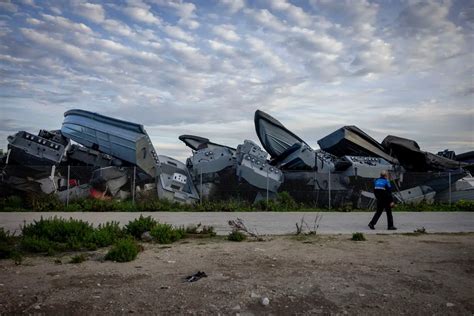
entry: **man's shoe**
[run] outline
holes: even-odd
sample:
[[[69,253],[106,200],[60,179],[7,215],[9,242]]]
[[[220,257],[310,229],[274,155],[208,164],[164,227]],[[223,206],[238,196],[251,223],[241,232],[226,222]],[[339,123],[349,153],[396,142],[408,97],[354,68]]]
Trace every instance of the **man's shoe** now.
[[[388,230],[397,230],[397,228],[393,226],[392,227],[388,227]]]
[[[374,225],[369,223],[368,226],[372,231],[373,229],[374,231],[375,227]]]

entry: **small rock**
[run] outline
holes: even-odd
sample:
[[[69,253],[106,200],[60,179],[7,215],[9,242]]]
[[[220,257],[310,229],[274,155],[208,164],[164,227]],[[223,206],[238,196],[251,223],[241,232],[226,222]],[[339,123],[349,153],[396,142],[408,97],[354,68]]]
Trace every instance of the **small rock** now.
[[[0,284],[0,286],[2,286],[3,288],[4,284]]]
[[[169,260],[169,261],[166,262],[172,264],[176,263],[177,262],[173,260]]]
[[[94,295],[96,296],[91,296],[95,299],[100,299],[100,296]]]
[[[361,293],[358,295],[361,297],[365,297],[365,294]]]
[[[160,289],[168,289],[171,287],[169,286],[161,286]]]
[[[102,285],[99,283],[97,283],[97,286],[100,287]]]
[[[38,303],[38,305],[36,305],[35,304],[34,309],[38,310],[42,308],[41,307]]]
[[[253,298],[258,298],[261,297],[257,294],[253,292],[251,292],[250,297]]]
[[[453,307],[456,305],[454,304],[449,302],[445,304],[447,305],[445,306],[449,307]]]
[[[145,242],[150,242],[154,239],[153,238],[150,233],[151,232],[148,231],[144,232],[141,236],[141,240]]]
[[[270,302],[268,298],[267,297],[263,297],[261,301],[261,304],[264,306],[268,306]]]
[[[233,307],[232,310],[236,311],[240,311],[241,309],[240,305],[237,305]]]

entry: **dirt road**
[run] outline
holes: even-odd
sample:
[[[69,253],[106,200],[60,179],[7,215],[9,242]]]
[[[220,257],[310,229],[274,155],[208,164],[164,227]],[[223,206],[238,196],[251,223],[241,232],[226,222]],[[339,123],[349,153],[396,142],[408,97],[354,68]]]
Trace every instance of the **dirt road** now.
[[[349,235],[330,235],[299,238],[292,236],[278,236],[266,241],[231,242],[221,239],[187,239],[169,246],[144,244],[145,249],[134,262],[126,263],[102,262],[106,249],[88,253],[89,260],[79,264],[67,264],[72,254],[55,257],[29,257],[18,267],[10,260],[0,260],[0,313],[34,313],[82,315],[87,314],[135,314],[258,315],[265,314],[286,315],[290,314],[309,315],[317,314],[412,315],[471,315],[474,311],[474,234],[461,235],[371,235],[363,242],[352,242]],[[183,278],[198,271],[203,271],[209,276],[192,283],[186,282]],[[267,307],[260,304],[263,297],[270,299]]]

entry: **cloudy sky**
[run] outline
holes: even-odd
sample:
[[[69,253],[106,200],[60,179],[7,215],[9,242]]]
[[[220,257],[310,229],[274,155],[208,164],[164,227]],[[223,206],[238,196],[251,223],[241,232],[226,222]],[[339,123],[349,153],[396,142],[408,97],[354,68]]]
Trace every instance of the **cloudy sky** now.
[[[448,148],[461,152],[474,150],[474,3],[467,0],[420,1],[312,0],[203,0],[194,2],[155,0],[110,1],[64,0],[0,0],[0,148],[6,148],[6,137],[19,130],[60,129],[65,110],[79,108],[143,124],[150,135],[158,152],[184,160],[191,152],[177,137],[182,134],[192,134],[210,138],[214,142],[235,146],[247,139],[257,140],[253,120],[254,110],[260,109],[272,115],[314,147],[318,149],[317,140],[344,125],[356,125],[380,141],[389,134],[415,139],[423,149],[434,152]]]

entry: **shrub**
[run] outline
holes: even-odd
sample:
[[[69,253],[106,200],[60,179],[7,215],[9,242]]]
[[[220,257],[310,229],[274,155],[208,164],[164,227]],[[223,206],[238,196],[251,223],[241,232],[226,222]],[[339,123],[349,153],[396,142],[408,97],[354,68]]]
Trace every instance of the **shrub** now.
[[[11,195],[1,199],[0,202],[0,206],[1,210],[12,210],[10,211],[21,210],[23,207],[23,201],[21,197],[16,195]]]
[[[473,212],[474,210],[474,201],[470,200],[471,201],[465,200],[460,200],[454,204],[457,211],[469,211]]]
[[[216,236],[216,232],[214,231],[214,227],[212,226],[207,226],[205,225],[202,227],[201,234],[206,234],[207,236],[207,234],[211,237],[212,237]]]
[[[107,260],[119,262],[128,262],[134,260],[137,256],[140,250],[140,246],[138,245],[136,241],[130,238],[121,239],[116,242],[109,251],[104,258]]]
[[[124,230],[120,227],[118,222],[113,221],[111,222],[106,222],[104,225],[100,224],[91,234],[87,241],[89,245],[87,248],[91,248],[94,245],[98,247],[105,247],[111,245],[116,241],[121,238],[125,236]]]
[[[67,220],[62,218],[53,217],[55,218],[43,219],[42,217],[39,221],[35,221],[22,227],[22,235],[25,237],[34,237],[47,240],[53,242],[76,244],[86,240],[94,230],[91,224],[88,223],[81,220],[71,219]]]
[[[234,241],[239,242],[244,240],[248,237],[245,234],[239,231],[234,230],[228,235],[227,239],[230,241]]]
[[[150,234],[158,243],[163,244],[168,244],[176,241],[184,237],[186,233],[185,229],[181,228],[175,229],[170,225],[169,224],[159,223],[150,231]]]
[[[7,231],[2,227],[0,227],[0,242],[8,242],[10,241],[12,236],[11,236],[9,232]]]
[[[279,207],[279,210],[284,211],[290,211],[299,209],[299,206],[294,200],[288,192],[284,191],[285,192],[278,193],[277,196],[276,201]]]
[[[55,194],[30,194],[27,198],[27,206],[34,211],[41,212],[46,212],[61,211],[65,208],[63,204],[58,198]]]
[[[300,209],[302,206],[295,202],[294,200],[288,192],[284,191],[277,194],[276,199],[271,199],[267,201],[263,200],[258,201],[255,205],[256,210],[277,212],[278,211],[295,211]]]
[[[12,258],[17,252],[15,248],[15,241],[13,236],[7,231],[6,231],[2,228],[0,228],[0,259],[3,259]]]
[[[20,245],[21,249],[28,252],[39,253],[43,253],[51,251],[51,249],[56,247],[58,246],[53,244],[53,243],[46,239],[37,237],[38,236],[24,236],[21,240]]]
[[[352,240],[355,241],[365,241],[366,239],[363,233],[357,232],[352,234]]]
[[[87,260],[87,256],[84,254],[79,254],[74,256],[73,256],[70,261],[70,263],[75,264],[81,263]]]
[[[216,233],[213,226],[202,225],[200,222],[198,225],[190,225],[185,228],[184,232],[187,236],[187,234],[200,235],[209,235],[207,236],[212,237],[216,236]]]
[[[158,223],[157,221],[150,216],[144,218],[141,214],[140,217],[129,222],[124,228],[126,232],[127,233],[138,239],[140,238],[143,233],[147,231],[151,231]]]

